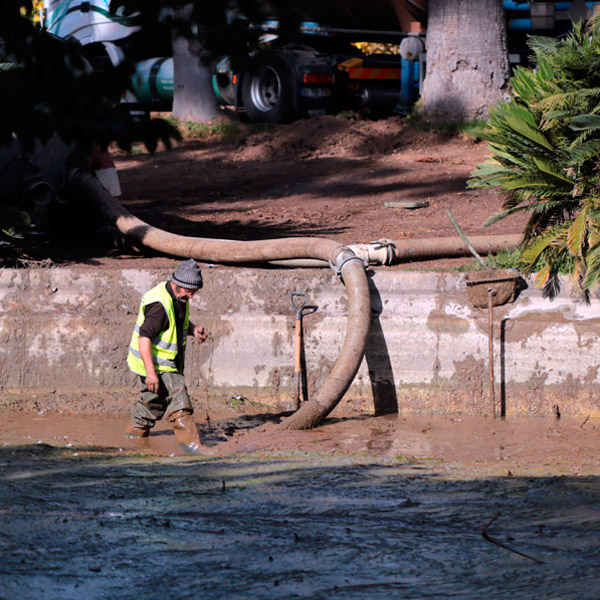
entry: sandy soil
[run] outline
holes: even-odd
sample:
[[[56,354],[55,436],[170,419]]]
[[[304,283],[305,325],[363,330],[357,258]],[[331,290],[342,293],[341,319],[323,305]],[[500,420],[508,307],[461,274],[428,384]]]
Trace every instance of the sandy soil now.
[[[485,219],[500,208],[501,198],[493,191],[467,190],[465,184],[476,164],[487,156],[486,146],[463,135],[452,136],[423,132],[408,126],[406,119],[399,117],[378,121],[357,121],[339,117],[318,117],[290,124],[269,128],[245,125],[238,136],[222,141],[189,139],[171,152],[117,159],[123,190],[123,203],[140,217],[178,233],[232,239],[253,239],[305,235],[329,237],[347,243],[367,242],[375,239],[456,235],[445,211],[449,209],[467,234],[519,232],[522,223],[514,219],[500,223],[491,229],[483,229]],[[428,207],[413,210],[386,208],[384,202],[430,201]]]

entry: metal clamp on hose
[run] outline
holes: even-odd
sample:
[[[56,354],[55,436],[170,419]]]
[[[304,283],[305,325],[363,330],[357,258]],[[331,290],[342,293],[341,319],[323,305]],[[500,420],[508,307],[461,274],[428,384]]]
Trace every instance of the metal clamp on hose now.
[[[368,269],[368,263],[367,263],[357,256],[350,250],[346,249],[347,250],[343,250],[337,255],[335,265],[330,259],[329,264],[330,267],[339,278],[343,280],[342,273],[343,268],[349,263],[354,262],[359,262],[364,269]]]
[[[392,264],[397,253],[397,247],[395,243],[390,239],[382,239],[369,242],[369,245],[373,246],[375,250],[384,249],[385,247],[386,253],[386,258],[381,262],[382,266]]]

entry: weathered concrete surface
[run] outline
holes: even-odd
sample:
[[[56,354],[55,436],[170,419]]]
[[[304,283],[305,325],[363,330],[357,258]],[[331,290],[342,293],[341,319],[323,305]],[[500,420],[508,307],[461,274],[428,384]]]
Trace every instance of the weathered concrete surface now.
[[[142,293],[168,276],[169,271],[58,268],[29,270],[0,269],[0,403],[29,410],[128,411],[137,389],[136,379],[124,366],[128,343]],[[293,310],[288,296],[292,290],[308,291],[308,302],[320,306],[316,313],[305,318],[305,347],[310,392],[321,384],[338,355],[345,332],[346,298],[342,284],[328,270],[276,270],[205,268],[205,286],[192,302],[192,319],[207,326],[213,338],[201,346],[190,342],[185,371],[194,398],[221,401],[237,393],[257,401],[289,409],[293,380]],[[462,275],[402,272],[380,268],[372,274],[373,325],[364,362],[342,404],[351,409],[379,412],[393,411],[486,413],[488,409],[488,310],[471,307]],[[598,300],[587,306],[573,303],[566,284],[562,296],[551,302],[530,286],[514,302],[494,310],[494,341],[497,411],[503,404],[507,414],[552,414],[557,404],[562,415],[600,415],[600,386],[597,357],[600,349]]]

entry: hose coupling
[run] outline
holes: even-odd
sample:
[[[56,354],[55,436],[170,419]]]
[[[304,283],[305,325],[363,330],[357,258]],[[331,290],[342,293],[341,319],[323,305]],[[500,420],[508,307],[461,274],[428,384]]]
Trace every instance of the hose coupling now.
[[[395,243],[390,239],[381,239],[379,240],[372,241],[368,243],[376,250],[385,249],[386,251],[386,257],[381,261],[382,267],[393,263],[397,253],[397,247]]]
[[[336,256],[334,264],[330,259],[329,265],[336,275],[343,281],[342,271],[349,263],[359,263],[364,269],[368,269],[368,263],[360,258],[348,247],[342,247]]]

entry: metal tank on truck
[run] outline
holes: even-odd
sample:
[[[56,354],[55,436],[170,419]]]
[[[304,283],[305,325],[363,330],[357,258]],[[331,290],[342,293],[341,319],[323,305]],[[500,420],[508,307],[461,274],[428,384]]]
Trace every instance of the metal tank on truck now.
[[[140,52],[139,46],[133,38],[140,30],[136,15],[126,16],[119,10],[115,13],[110,11],[110,0],[44,0],[44,25],[49,32],[63,38],[75,38],[83,45],[88,47],[88,56],[93,67],[101,69],[106,65],[118,66],[127,56],[135,61],[136,70],[132,78],[132,89],[127,91],[123,99],[124,103],[149,109],[170,110],[173,94],[173,61],[169,55],[170,47],[163,38],[155,44],[154,56],[148,54],[146,49]]]
[[[278,20],[250,24],[240,15],[252,36],[259,39],[259,46],[235,61],[226,56],[215,60],[213,67],[213,90],[222,105],[245,114],[250,121],[270,123],[284,122],[312,115],[331,114],[346,110],[363,111],[372,116],[410,112],[419,95],[425,68],[425,32],[428,10],[428,0],[321,0],[318,13],[308,14],[293,45],[280,42]],[[124,100],[155,110],[169,110],[172,105],[174,72],[169,43],[158,44],[141,54],[133,41],[139,28],[135,18],[109,12],[110,0],[46,0],[48,30],[58,35],[77,38],[83,45],[95,44],[96,64],[101,66],[103,58],[115,65],[126,55],[138,64],[132,80],[132,92]],[[527,34],[558,35],[569,29],[573,20],[587,18],[600,2],[539,2],[504,0],[510,63],[518,64],[528,60]],[[368,54],[362,51],[365,45],[379,47],[384,52]],[[162,30],[170,43],[170,35],[167,24]],[[241,65],[234,70],[232,64]]]
[[[110,12],[110,0],[44,0],[44,25],[48,32],[63,38],[75,38],[83,45],[87,46],[94,45],[96,63],[100,66],[102,59],[108,59],[112,65],[118,65],[124,58],[124,52],[118,42],[126,38],[140,29],[133,18]]]
[[[423,4],[409,0],[377,0],[367,3],[361,0],[338,2],[331,0],[322,13],[328,17],[328,24],[308,20],[303,23],[296,43],[284,45],[279,44],[278,23],[274,20],[249,25],[249,29],[260,34],[261,48],[250,52],[243,61],[244,69],[231,71],[229,57],[222,57],[216,61],[213,69],[213,90],[222,104],[245,113],[251,121],[276,123],[314,114],[331,114],[343,110],[358,110],[363,108],[374,114],[388,114],[402,107],[410,108],[418,95],[419,77],[419,56],[424,48],[421,31],[426,12],[422,7],[415,13],[414,5]],[[46,0],[46,25],[49,31],[63,37],[76,37],[83,45],[96,44],[97,65],[108,59],[114,66],[135,48],[127,42],[139,28],[134,17],[109,13],[110,0]],[[173,88],[173,59],[166,54],[140,57],[132,83],[133,95],[127,95],[126,102],[138,101],[150,109],[168,110],[172,102]],[[354,43],[359,42],[373,42],[398,46],[405,40],[406,53],[365,55]],[[402,32],[396,11],[400,11],[406,25],[415,28],[413,32]]]

